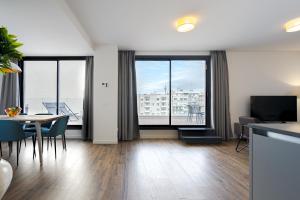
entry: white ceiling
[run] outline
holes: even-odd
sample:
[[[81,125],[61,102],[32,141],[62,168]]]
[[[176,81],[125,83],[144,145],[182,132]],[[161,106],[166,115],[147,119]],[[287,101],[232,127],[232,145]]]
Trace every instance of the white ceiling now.
[[[27,55],[88,55],[93,53],[93,46],[104,44],[115,44],[121,49],[131,49],[139,51],[158,51],[162,52],[171,51],[205,51],[217,49],[236,50],[300,50],[300,32],[294,33],[285,33],[281,26],[288,20],[300,16],[300,0],[25,0],[0,0],[0,24],[8,27],[11,33],[18,35],[20,41],[24,43],[22,50]],[[186,15],[195,15],[199,17],[199,22],[194,31],[186,33],[179,33],[175,31],[174,23],[176,19]]]
[[[123,49],[131,49],[143,51],[193,51],[219,49],[244,49],[267,50],[300,50],[300,32],[294,33],[285,33],[281,26],[288,20],[300,16],[300,0],[83,0],[65,0],[95,44],[116,44]],[[174,20],[185,15],[190,15],[190,14],[198,16],[200,21],[194,31],[187,33],[179,33],[174,30]]]
[[[67,9],[59,1],[53,0],[0,0],[0,26],[5,26],[8,28],[9,32],[18,36],[18,40],[24,44],[21,49],[25,55],[88,55],[93,53],[92,49],[89,44],[88,40],[80,30],[80,28],[69,14]]]

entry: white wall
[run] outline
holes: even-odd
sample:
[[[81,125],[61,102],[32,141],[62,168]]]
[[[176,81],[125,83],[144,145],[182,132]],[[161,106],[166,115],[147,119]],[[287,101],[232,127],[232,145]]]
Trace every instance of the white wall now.
[[[228,52],[227,54],[229,70],[230,100],[232,122],[238,121],[238,116],[249,116],[250,110],[249,106],[250,102],[250,95],[300,95],[300,52]],[[299,98],[298,101],[298,120],[300,119],[299,114]]]
[[[118,142],[117,133],[117,122],[118,88],[118,50],[117,46],[113,45],[105,45],[103,46],[96,47],[94,57],[94,121],[94,125],[93,129],[94,137],[93,143],[98,144],[113,144]],[[102,82],[107,82],[109,87],[102,86]]]

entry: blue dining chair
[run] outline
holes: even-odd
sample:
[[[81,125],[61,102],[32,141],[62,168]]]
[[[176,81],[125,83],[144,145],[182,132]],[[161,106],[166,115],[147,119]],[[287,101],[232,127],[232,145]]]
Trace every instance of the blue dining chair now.
[[[36,141],[36,129],[35,125],[29,124],[30,125],[25,125],[23,128],[26,134],[26,138],[31,137],[32,137],[33,144],[34,148],[34,156],[36,155],[35,151]],[[48,122],[41,124],[42,131],[44,129],[50,129],[51,125],[52,125],[52,121],[49,122]],[[36,113],[38,114],[34,114],[37,115],[52,115],[52,113]],[[52,140],[48,137],[47,140],[47,149],[49,146],[49,139],[50,139],[51,145],[52,147]],[[24,140],[25,142],[25,147],[26,145],[26,140]]]
[[[16,141],[17,143],[17,167],[18,165],[20,149],[20,144],[19,142],[25,138],[25,133],[22,128],[22,124],[18,122],[9,120],[0,120],[0,141],[3,142],[9,142],[10,146],[9,144],[10,151],[9,149],[9,154],[11,154],[12,148],[12,142]],[[1,151],[2,153],[2,148]]]
[[[42,129],[41,133],[43,138],[46,137],[53,137],[54,139],[55,157],[56,159],[56,137],[60,135],[62,136],[62,141],[63,149],[66,150],[66,145],[65,132],[67,127],[68,119],[69,121],[69,116],[63,116],[55,121],[53,125],[52,125],[50,129]],[[43,148],[43,142],[42,144],[42,150]]]

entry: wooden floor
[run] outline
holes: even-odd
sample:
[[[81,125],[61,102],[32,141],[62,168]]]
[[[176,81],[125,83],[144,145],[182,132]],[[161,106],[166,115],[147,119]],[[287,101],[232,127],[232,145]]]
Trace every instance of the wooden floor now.
[[[175,140],[143,140],[132,142],[124,142],[117,145],[93,145],[87,142],[71,140],[67,142],[67,152],[63,152],[60,141],[58,143],[58,158],[54,159],[54,149],[44,150],[44,167],[40,168],[38,160],[32,160],[32,145],[28,140],[26,149],[23,145],[20,157],[19,167],[16,167],[15,150],[10,158],[7,157],[8,151],[4,148],[4,157],[14,166],[14,177],[11,185],[4,199],[9,200],[27,199],[34,200],[92,200],[96,199],[109,200],[119,200],[123,199],[131,200],[248,200],[249,175],[248,170],[248,152],[236,153],[234,149],[234,143],[225,143],[221,145],[187,145]]]

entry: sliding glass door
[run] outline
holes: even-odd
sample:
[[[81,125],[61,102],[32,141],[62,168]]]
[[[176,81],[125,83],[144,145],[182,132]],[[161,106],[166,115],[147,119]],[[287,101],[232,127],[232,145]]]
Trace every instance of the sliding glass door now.
[[[210,115],[210,106],[209,101],[210,95],[210,87],[209,89],[210,74],[209,65],[210,57],[177,57],[157,56],[143,57],[137,57],[135,65],[136,69],[137,83],[137,100],[138,108],[139,124],[143,126],[200,126],[208,126]]]
[[[200,60],[171,60],[172,71],[171,82],[172,87],[171,94],[171,108],[172,112],[171,114],[172,118],[171,123],[173,125],[205,125],[206,115],[206,61]]]
[[[47,113],[48,111],[44,103],[51,102],[56,102],[57,98],[57,61],[26,61],[24,64],[24,74],[23,72],[24,80],[24,101],[23,112],[30,114],[43,113]],[[56,113],[56,104],[54,110]]]
[[[169,123],[169,76],[169,61],[165,61],[136,61],[137,87],[137,96],[139,119],[139,124],[148,125],[168,125]]]
[[[59,113],[64,114],[68,113],[70,115],[70,119],[69,124],[76,125],[82,125],[83,105],[84,86],[85,80],[85,61],[59,61],[59,89],[58,87],[59,93]]]
[[[52,57],[48,58],[34,57],[26,58],[25,56],[23,63],[23,93],[23,112],[30,114],[45,113],[69,115],[70,118],[69,125],[82,125],[83,106],[83,102],[85,78],[85,67],[86,63],[85,58],[76,58],[72,59],[68,58],[60,58]]]

